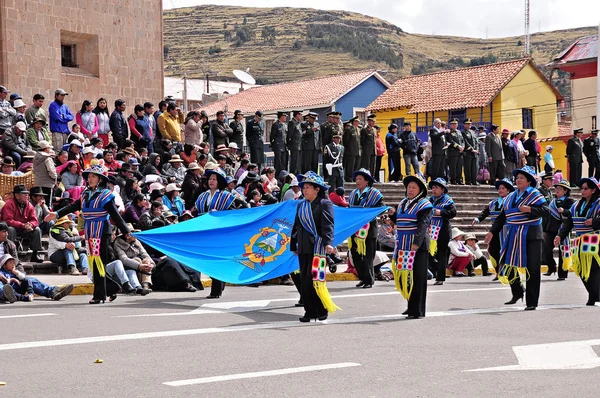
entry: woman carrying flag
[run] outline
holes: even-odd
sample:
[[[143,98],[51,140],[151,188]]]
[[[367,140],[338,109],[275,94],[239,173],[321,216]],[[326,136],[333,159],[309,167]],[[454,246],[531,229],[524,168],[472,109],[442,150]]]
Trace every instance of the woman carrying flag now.
[[[497,190],[499,197],[492,200],[484,209],[479,216],[473,219],[472,226],[481,222],[489,216],[492,224],[493,224],[503,208],[506,196],[515,190],[515,189],[510,179],[504,177],[504,179],[496,181],[495,186]],[[498,280],[501,248],[501,242],[503,242],[504,234],[504,229],[502,229],[499,234],[494,234],[489,244],[488,249],[489,256],[496,273],[494,281]]]
[[[426,199],[427,195],[427,183],[419,176],[407,176],[403,181],[406,191],[406,198],[399,203],[396,213],[396,243],[392,263],[392,269],[397,289],[408,302],[408,308],[402,315],[407,315],[407,319],[418,319],[425,316],[426,306],[428,255],[430,241],[428,233],[433,207],[430,201]]]
[[[510,284],[512,293],[512,299],[504,304],[508,305],[515,304],[518,300],[523,298],[525,292],[521,282],[521,273],[527,282],[526,299],[527,311],[536,309],[538,304],[540,287],[543,238],[542,225],[542,217],[548,214],[547,201],[537,189],[537,178],[535,170],[528,165],[514,171],[516,190],[506,197],[503,208],[487,234],[484,243],[489,244],[494,234],[499,234],[506,225],[506,232],[502,243],[499,280],[504,284]]]
[[[554,246],[563,245],[568,238],[570,231],[574,229],[576,236],[573,247],[570,251],[572,267],[574,271],[581,279],[588,292],[588,300],[586,305],[593,306],[600,301],[600,258],[599,254],[600,244],[600,236],[597,232],[600,228],[600,218],[598,218],[600,210],[600,190],[596,178],[583,178],[579,181],[578,185],[581,190],[581,199],[574,203],[569,210],[562,211],[563,219],[559,234],[554,240]],[[563,248],[563,261],[567,260],[568,248]]]
[[[548,270],[545,276],[550,276],[558,270],[554,259],[553,250],[555,245],[554,241],[560,229],[562,223],[565,218],[565,210],[570,210],[575,201],[570,197],[571,189],[569,181],[565,180],[561,180],[560,182],[554,185],[556,197],[550,203],[548,207],[549,212],[549,216],[545,218],[543,227],[545,235],[544,240],[543,253],[544,264],[548,265]],[[571,265],[569,244],[568,240],[564,240],[563,244],[559,244],[558,280],[565,280],[568,275],[569,269]],[[568,253],[562,253],[566,246]],[[567,255],[566,262],[562,256]]]
[[[446,275],[446,270],[448,263],[448,247],[451,237],[451,228],[450,220],[454,218],[457,214],[455,205],[453,200],[448,194],[447,182],[442,178],[438,178],[429,182],[429,188],[433,191],[430,200],[433,206],[433,210],[431,222],[428,233],[430,238],[429,252],[431,257],[430,261],[432,266],[437,260],[437,268],[435,269],[436,281],[433,285],[443,285]]]
[[[298,179],[304,198],[298,205],[289,248],[298,256],[300,268],[301,290],[301,295],[305,312],[304,316],[299,318],[300,322],[309,322],[313,319],[322,321],[327,319],[328,313],[339,309],[333,302],[325,285],[326,265],[326,254],[333,254],[334,228],[334,212],[332,202],[326,197],[329,187],[324,182],[322,177],[311,171],[303,175],[298,175]]]

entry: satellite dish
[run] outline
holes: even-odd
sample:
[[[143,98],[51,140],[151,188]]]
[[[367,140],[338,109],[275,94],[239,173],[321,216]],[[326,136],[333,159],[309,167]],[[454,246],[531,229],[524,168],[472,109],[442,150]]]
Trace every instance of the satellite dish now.
[[[232,70],[233,74],[237,79],[243,83],[250,85],[254,85],[256,84],[256,80],[248,73],[241,70]]]

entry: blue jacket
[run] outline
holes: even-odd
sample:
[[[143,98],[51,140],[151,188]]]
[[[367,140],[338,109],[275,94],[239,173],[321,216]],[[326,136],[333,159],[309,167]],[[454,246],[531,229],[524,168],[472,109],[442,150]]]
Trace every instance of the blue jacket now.
[[[401,146],[401,141],[398,136],[397,133],[388,132],[386,135],[386,147],[388,152],[400,152]]]
[[[68,125],[68,122],[73,121],[74,117],[67,105],[63,103],[61,104],[54,100],[49,106],[49,116],[50,132],[59,132],[64,134],[68,134],[70,133]]]
[[[401,135],[402,143],[402,147],[404,151],[404,155],[412,154],[417,154],[419,147],[416,134],[412,131],[406,132],[408,131],[403,131]]]

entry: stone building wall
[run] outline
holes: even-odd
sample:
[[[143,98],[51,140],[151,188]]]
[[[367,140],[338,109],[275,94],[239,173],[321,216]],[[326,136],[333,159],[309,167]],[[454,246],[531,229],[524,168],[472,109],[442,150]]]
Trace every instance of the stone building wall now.
[[[134,104],[150,100],[156,104],[163,96],[162,0],[0,0],[0,84],[21,95],[28,105],[36,92],[46,96],[46,105],[53,100],[54,90],[59,87],[69,92],[66,102],[73,112],[78,110],[84,98],[94,102],[100,97],[106,97],[112,111],[115,99],[122,98],[131,106],[127,109],[132,111]],[[64,50],[62,44],[74,50],[72,67],[64,67],[61,57]]]

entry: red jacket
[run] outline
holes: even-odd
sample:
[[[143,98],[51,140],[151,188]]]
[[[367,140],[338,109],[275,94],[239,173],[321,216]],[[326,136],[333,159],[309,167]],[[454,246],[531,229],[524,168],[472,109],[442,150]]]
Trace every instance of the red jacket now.
[[[23,211],[22,211],[15,198],[7,200],[1,211],[0,218],[9,225],[17,229],[22,229],[27,222],[31,223],[34,227],[38,227],[38,220],[36,215],[34,206],[28,201],[27,202]]]

